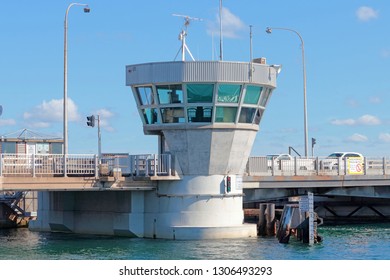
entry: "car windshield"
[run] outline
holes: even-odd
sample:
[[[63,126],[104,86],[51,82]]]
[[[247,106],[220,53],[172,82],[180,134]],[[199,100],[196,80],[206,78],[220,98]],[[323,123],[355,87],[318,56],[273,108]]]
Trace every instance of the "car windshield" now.
[[[329,155],[328,158],[338,158],[342,156],[344,154],[342,153],[333,153]]]

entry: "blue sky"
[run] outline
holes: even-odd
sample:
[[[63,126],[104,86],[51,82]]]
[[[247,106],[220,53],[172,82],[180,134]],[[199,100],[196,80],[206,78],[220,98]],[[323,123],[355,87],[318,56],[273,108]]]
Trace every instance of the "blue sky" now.
[[[264,32],[267,26],[289,28],[298,31],[304,39],[307,80],[307,99],[309,150],[311,155],[311,137],[316,138],[314,155],[325,156],[335,151],[356,151],[368,156],[390,156],[390,38],[388,29],[390,25],[390,4],[388,0],[376,1],[297,1],[223,0],[224,61],[249,61],[249,25],[253,26],[253,57],[266,57],[268,64],[281,64],[283,68],[278,80],[278,85],[268,105],[252,150],[252,155],[288,152],[289,145],[304,155],[303,96],[303,85],[301,44],[298,36],[292,32],[276,29],[271,35]],[[125,66],[137,63],[174,60],[180,45],[178,36],[184,22],[183,18],[171,15],[178,14],[204,19],[200,21],[192,21],[188,31],[187,43],[196,60],[218,59],[218,8],[219,0],[197,0],[145,1],[117,0],[113,1],[87,0],[92,12],[86,15],[81,7],[73,6],[69,12],[68,49],[69,144],[69,153],[97,153],[97,129],[86,126],[86,115],[99,114],[102,121],[102,152],[157,153],[157,137],[144,136],[141,123],[130,88],[125,86]],[[41,133],[62,137],[63,59],[64,29],[64,15],[70,1],[21,0],[3,2],[0,11],[0,104],[4,107],[0,121],[0,134],[4,135],[26,128]]]

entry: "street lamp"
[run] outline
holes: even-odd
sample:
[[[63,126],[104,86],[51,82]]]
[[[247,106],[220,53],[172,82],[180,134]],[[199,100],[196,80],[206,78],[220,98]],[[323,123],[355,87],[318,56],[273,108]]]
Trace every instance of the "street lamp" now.
[[[65,16],[64,25],[64,85],[63,108],[63,125],[64,159],[64,176],[66,176],[66,156],[68,152],[68,129],[67,125],[68,121],[67,102],[68,102],[67,97],[67,41],[68,19],[68,15],[69,11],[72,6],[84,6],[84,12],[89,14],[90,10],[90,9],[87,4],[77,3],[71,3],[67,8]]]
[[[307,117],[307,111],[306,90],[306,71],[305,67],[304,48],[304,42],[302,36],[296,31],[292,29],[287,28],[267,27],[265,31],[269,34],[271,34],[273,29],[276,29],[289,31],[293,32],[298,36],[301,41],[302,49],[302,55],[303,75],[303,84],[304,104],[304,133],[305,153],[305,157],[308,157],[308,138]]]

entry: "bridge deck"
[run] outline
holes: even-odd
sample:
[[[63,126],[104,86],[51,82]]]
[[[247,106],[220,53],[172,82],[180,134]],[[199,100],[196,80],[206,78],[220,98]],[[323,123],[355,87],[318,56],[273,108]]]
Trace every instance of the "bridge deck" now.
[[[107,156],[100,159],[95,155],[66,155],[66,165],[63,155],[51,155],[1,154],[0,169],[0,191],[43,190],[62,190],[77,191],[88,190],[92,191],[109,190],[147,190],[156,188],[158,180],[180,180],[170,154],[156,155],[133,155]],[[364,187],[370,186],[377,187],[385,187],[390,185],[390,161],[384,158],[377,159],[369,158],[353,159],[349,161],[331,160],[332,168],[327,168],[328,159],[312,158],[296,158],[289,160],[276,162],[265,157],[250,157],[243,178],[243,189],[315,188],[331,188]]]

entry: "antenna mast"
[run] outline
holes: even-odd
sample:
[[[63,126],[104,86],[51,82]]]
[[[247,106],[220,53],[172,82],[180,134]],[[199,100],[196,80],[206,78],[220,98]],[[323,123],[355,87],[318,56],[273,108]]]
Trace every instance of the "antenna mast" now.
[[[195,60],[192,54],[187,46],[186,41],[186,37],[188,33],[187,30],[189,25],[192,20],[202,21],[204,19],[192,17],[186,15],[172,14],[173,16],[182,17],[184,18],[185,22],[184,21],[184,26],[178,37],[178,38],[182,43],[181,47],[177,53],[174,60],[176,60],[176,59],[180,51],[181,53],[182,61],[185,61],[186,54],[186,50],[194,62]]]

